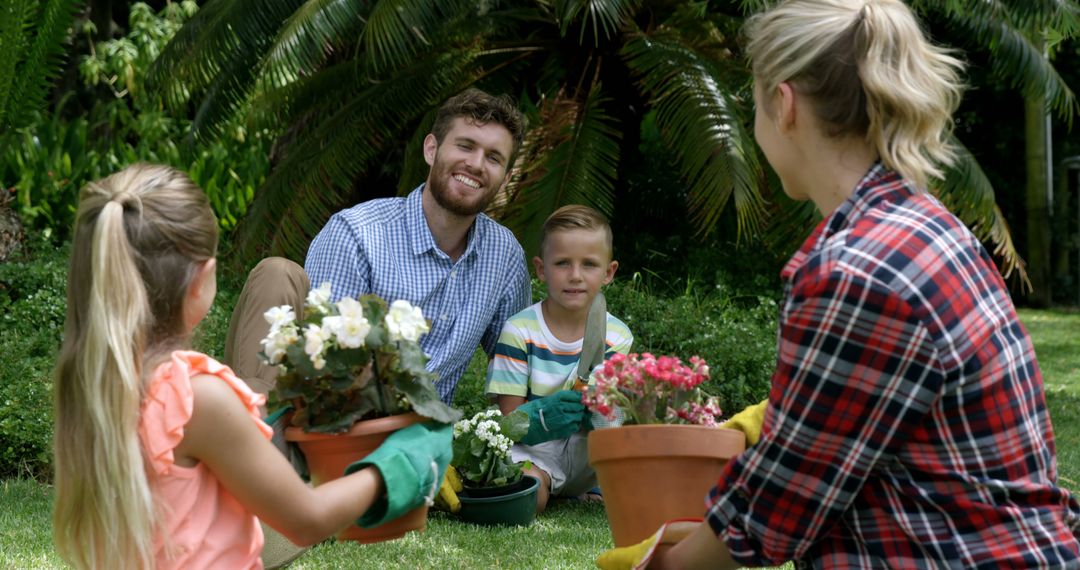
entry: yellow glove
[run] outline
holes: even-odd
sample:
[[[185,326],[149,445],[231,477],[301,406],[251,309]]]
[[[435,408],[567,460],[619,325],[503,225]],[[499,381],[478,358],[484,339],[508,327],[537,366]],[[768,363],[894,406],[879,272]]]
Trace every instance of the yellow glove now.
[[[453,513],[460,512],[461,506],[457,493],[462,491],[462,484],[458,474],[453,466],[448,466],[443,480],[439,490],[435,498],[435,507]]]
[[[664,529],[662,528],[640,543],[630,546],[611,549],[600,554],[596,561],[597,567],[601,570],[632,570],[645,561],[652,552]]]
[[[755,444],[759,441],[766,408],[768,404],[768,400],[766,399],[757,404],[749,406],[744,409],[725,422],[720,425],[721,428],[727,428],[742,431],[745,435],[748,447]]]
[[[631,546],[615,548],[604,552],[596,560],[596,566],[602,570],[635,570],[646,567],[652,560],[658,545],[674,545],[688,536],[702,524],[702,519],[676,519],[664,523],[653,535],[639,543]]]

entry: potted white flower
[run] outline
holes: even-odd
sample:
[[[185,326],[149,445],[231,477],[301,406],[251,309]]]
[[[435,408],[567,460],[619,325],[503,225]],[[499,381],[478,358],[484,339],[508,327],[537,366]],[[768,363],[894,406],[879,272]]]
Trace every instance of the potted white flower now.
[[[274,307],[264,314],[271,327],[263,342],[263,359],[281,370],[270,399],[293,408],[285,438],[298,444],[305,457],[313,483],[318,484],[341,476],[346,466],[373,451],[394,431],[420,421],[455,422],[462,414],[441,401],[434,387],[435,375],[424,368],[428,360],[417,341],[430,328],[420,309],[401,299],[388,304],[376,294],[330,302],[330,285],[326,283],[308,294],[302,316],[296,315],[290,306]],[[426,519],[426,506],[371,530],[350,526],[338,538],[368,542],[397,538],[409,530],[423,529]]]
[[[454,425],[453,456],[450,462],[460,476],[463,488],[459,496],[461,507],[459,515],[465,521],[484,525],[502,524],[527,525],[535,519],[538,480],[522,473],[531,466],[528,461],[514,462],[510,455],[510,448],[528,432],[529,418],[525,412],[517,411],[505,416],[497,409],[492,408],[478,413],[471,418],[461,420]]]

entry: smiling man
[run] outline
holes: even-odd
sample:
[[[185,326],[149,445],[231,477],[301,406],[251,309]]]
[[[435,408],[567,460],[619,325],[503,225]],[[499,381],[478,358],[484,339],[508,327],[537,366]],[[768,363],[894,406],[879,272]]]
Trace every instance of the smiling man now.
[[[424,157],[430,168],[426,182],[405,197],[370,200],[335,214],[311,244],[304,268],[313,285],[330,282],[334,300],[373,292],[388,300],[405,299],[419,306],[431,323],[431,331],[421,339],[421,346],[431,358],[428,367],[439,375],[436,386],[443,401],[451,402],[457,384],[478,344],[491,356],[504,321],[531,302],[531,285],[523,251],[511,232],[482,213],[498,191],[506,185],[511,162],[524,134],[524,120],[509,98],[493,96],[471,88],[445,102],[423,144]]]

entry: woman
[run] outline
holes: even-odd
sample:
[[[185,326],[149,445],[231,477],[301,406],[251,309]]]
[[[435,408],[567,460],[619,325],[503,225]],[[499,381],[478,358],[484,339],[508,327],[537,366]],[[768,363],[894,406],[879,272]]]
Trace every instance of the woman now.
[[[771,565],[794,559],[799,568],[1000,568],[1080,568],[1077,501],[1058,486],[1052,430],[1034,351],[992,260],[973,235],[924,189],[954,157],[947,141],[952,113],[960,100],[959,61],[926,40],[909,9],[900,0],[790,0],[748,21],[747,32],[755,82],[755,136],[790,197],[814,202],[825,218],[783,270],[785,297],[781,313],[778,357],[760,442],[728,465],[709,497],[706,522],[673,547],[658,552],[649,568],[714,568]]]

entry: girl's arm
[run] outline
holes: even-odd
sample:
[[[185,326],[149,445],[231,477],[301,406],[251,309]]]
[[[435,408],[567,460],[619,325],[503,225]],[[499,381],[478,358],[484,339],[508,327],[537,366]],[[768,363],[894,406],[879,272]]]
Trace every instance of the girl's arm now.
[[[185,429],[184,439],[174,452],[176,462],[188,459],[203,462],[238,501],[259,518],[300,546],[314,544],[348,526],[367,510],[385,490],[380,471],[373,466],[313,488],[307,486],[295,472],[287,460],[263,435],[231,387],[214,376],[200,375],[191,379],[194,396],[193,414]]]

